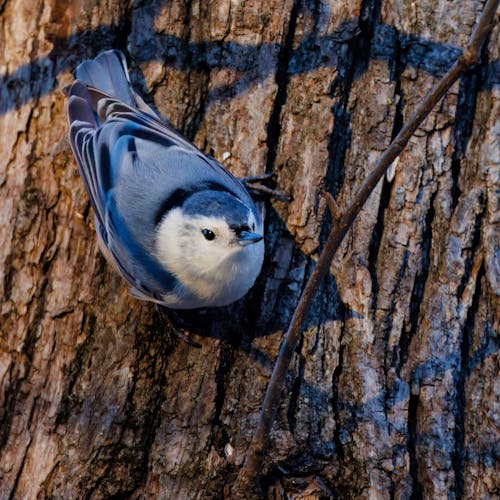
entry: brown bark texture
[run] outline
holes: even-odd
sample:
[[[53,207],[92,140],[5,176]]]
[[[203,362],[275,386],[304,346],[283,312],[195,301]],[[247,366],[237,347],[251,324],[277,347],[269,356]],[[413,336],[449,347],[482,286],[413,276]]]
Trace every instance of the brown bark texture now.
[[[266,386],[281,339],[331,225],[324,194],[331,192],[341,207],[347,205],[361,182],[423,96],[452,64],[468,40],[484,4],[478,0],[379,1],[231,0],[116,1],[0,0],[0,445],[0,498],[228,498],[255,427]],[[497,23],[484,47],[480,64],[453,87],[410,141],[388,178],[382,180],[347,235],[310,310],[292,365],[262,474],[265,498],[485,498],[500,496],[500,327],[499,193],[500,137],[499,27]],[[175,319],[202,348],[194,348],[172,336],[170,322],[149,304],[133,299],[98,251],[89,203],[66,139],[65,99],[59,88],[72,81],[71,71],[77,63],[111,47],[126,51],[133,81],[142,96],[201,149],[211,153],[238,176],[275,173],[278,188],[292,194],[292,202],[266,201],[266,257],[261,277],[244,300],[222,309],[184,313]]]

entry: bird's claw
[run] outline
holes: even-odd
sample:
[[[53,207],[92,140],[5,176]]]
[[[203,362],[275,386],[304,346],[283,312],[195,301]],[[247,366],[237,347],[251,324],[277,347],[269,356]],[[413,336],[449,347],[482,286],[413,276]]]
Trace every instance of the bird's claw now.
[[[175,336],[183,341],[187,344],[193,347],[198,348],[202,348],[201,344],[196,342],[180,331],[175,324],[170,314],[166,310],[162,305],[156,304],[155,308],[161,319],[166,320],[169,324],[170,330]]]
[[[262,175],[245,177],[240,179],[250,193],[250,194],[255,196],[262,195],[273,197],[281,201],[291,201],[291,196],[286,192],[274,189],[265,184],[271,184],[275,185],[275,179],[274,175],[270,173],[267,173]]]

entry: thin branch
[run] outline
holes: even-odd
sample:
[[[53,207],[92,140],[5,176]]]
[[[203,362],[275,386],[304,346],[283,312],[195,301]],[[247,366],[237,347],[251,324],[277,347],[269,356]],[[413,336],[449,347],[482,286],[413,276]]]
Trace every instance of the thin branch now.
[[[341,211],[335,199],[331,194],[332,193],[327,192],[325,195],[326,201],[331,215],[335,222],[341,219]]]
[[[342,214],[339,220],[334,224],[316,265],[305,287],[281,346],[266,392],[257,429],[247,452],[244,464],[232,491],[232,498],[250,498],[252,493],[260,490],[258,480],[269,439],[269,435],[281,402],[282,393],[289,364],[300,338],[301,326],[309,305],[330,266],[335,253],[360,210],[390,165],[401,152],[411,137],[433,108],[458,78],[479,61],[480,51],[484,41],[494,24],[494,16],[500,0],[488,0],[468,44],[456,62],[420,104],[396,137],[382,155],[373,170],[365,180],[351,203]]]

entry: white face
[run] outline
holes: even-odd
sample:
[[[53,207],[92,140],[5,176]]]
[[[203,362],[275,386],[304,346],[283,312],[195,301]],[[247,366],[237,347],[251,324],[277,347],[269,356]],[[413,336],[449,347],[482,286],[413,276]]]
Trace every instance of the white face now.
[[[160,224],[158,231],[157,243],[158,257],[168,270],[173,271],[184,283],[204,275],[209,276],[214,273],[218,273],[224,266],[224,261],[230,257],[250,249],[253,245],[243,246],[239,243],[236,235],[224,219],[204,216],[185,217],[180,207],[171,211]],[[247,223],[250,230],[261,232],[263,228],[257,228],[254,215],[250,211]]]

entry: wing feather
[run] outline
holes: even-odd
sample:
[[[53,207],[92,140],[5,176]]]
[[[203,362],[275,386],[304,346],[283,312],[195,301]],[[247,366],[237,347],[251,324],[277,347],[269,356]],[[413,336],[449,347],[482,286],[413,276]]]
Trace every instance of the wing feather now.
[[[109,146],[114,143],[114,158],[119,167],[122,162],[119,156],[125,156],[128,140],[133,140],[131,126],[121,120],[113,126],[98,125],[89,100],[85,99],[86,87],[77,81],[72,86],[68,108],[70,123],[69,139],[77,162],[78,167],[94,211],[97,229],[104,253],[120,273],[141,296],[146,296],[155,301],[161,301],[161,296],[174,289],[177,283],[175,277],[166,271],[132,235],[118,213],[113,185],[114,175]],[[120,153],[120,146],[124,149]]]

